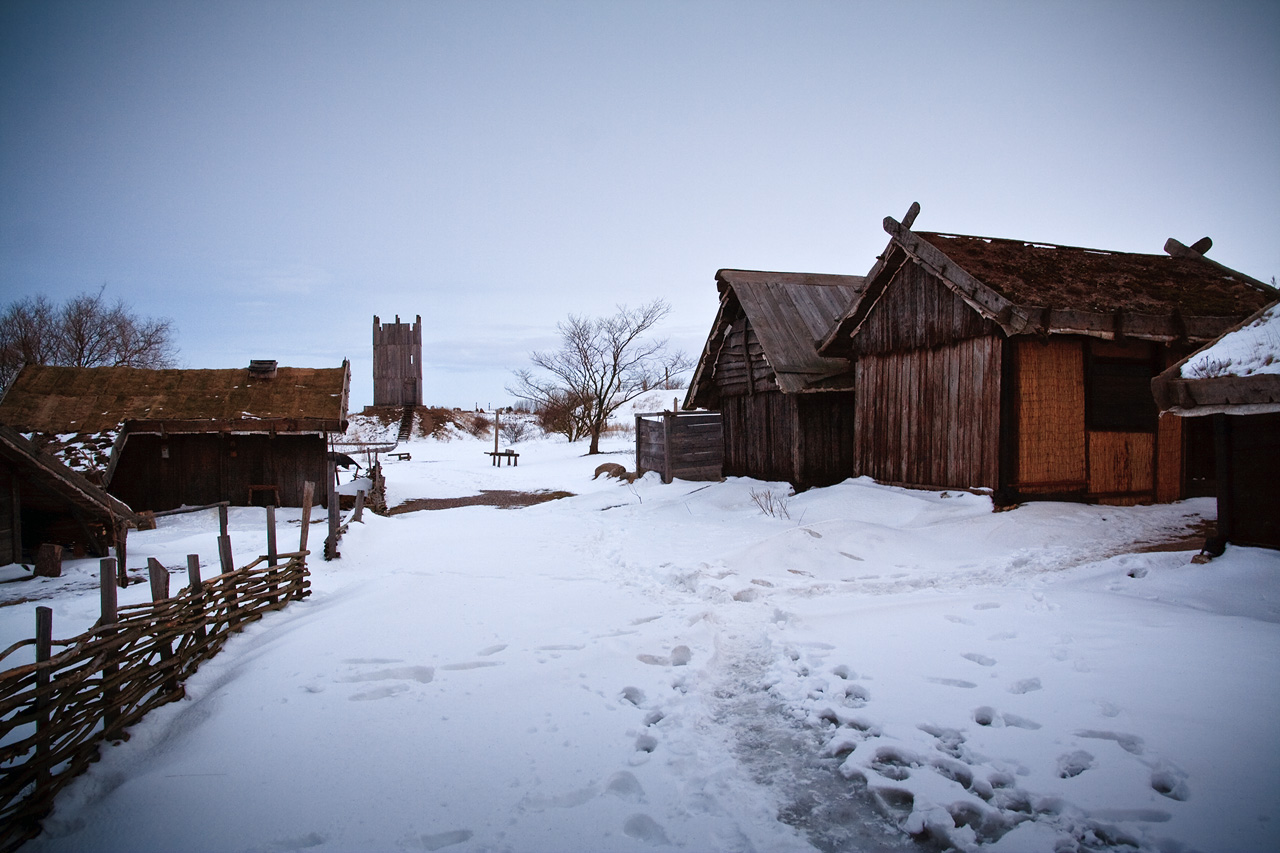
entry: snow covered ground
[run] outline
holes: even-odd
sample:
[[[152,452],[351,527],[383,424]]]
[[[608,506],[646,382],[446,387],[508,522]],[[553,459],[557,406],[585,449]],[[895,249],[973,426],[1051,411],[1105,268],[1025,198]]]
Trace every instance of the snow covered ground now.
[[[789,497],[787,485],[735,479],[721,483],[591,480],[596,464],[632,461],[628,437],[606,440],[607,456],[581,457],[586,445],[548,439],[519,443],[519,467],[489,465],[490,439],[412,440],[410,460],[386,463],[390,502],[477,494],[481,489],[568,490],[577,496],[517,510],[478,506],[366,518],[341,540],[341,560],[311,562],[314,595],[246,629],[187,683],[187,699],[155,711],[66,791],[29,851],[292,850],[626,851],[673,847],[689,851],[915,850],[908,833],[929,832],[944,845],[1002,851],[1280,849],[1280,678],[1280,553],[1234,548],[1207,565],[1191,565],[1192,551],[1138,552],[1137,543],[1174,539],[1214,510],[1211,501],[1126,509],[1040,502],[999,514],[975,494],[914,492],[858,480]],[[133,573],[154,555],[178,572],[191,552],[216,565],[215,512],[162,519],[159,529],[129,537]],[[95,561],[76,561],[63,579],[0,585],[1,597],[51,595],[56,637],[83,631],[96,617]],[[239,563],[264,549],[263,512],[234,509],[231,534]],[[0,648],[32,632],[34,603],[0,607]],[[297,511],[282,511],[284,542],[297,535]],[[141,583],[122,592],[122,604],[147,593]]]

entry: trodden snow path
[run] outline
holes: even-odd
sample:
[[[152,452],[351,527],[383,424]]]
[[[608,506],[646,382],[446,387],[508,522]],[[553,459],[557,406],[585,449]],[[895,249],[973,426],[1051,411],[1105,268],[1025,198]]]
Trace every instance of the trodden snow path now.
[[[315,595],[250,627],[187,682],[187,699],[154,712],[65,792],[32,850],[649,850],[883,850],[913,845],[903,831],[929,832],[937,845],[998,850],[1268,850],[1280,847],[1276,678],[1270,678],[1280,646],[1280,554],[1240,548],[1206,566],[1192,566],[1187,552],[1126,553],[1134,543],[1176,536],[1213,509],[1210,502],[1126,509],[1038,503],[997,515],[975,495],[913,492],[856,481],[787,498],[785,485],[739,480],[709,484],[590,480],[595,464],[626,456],[582,458],[580,448],[548,440],[522,444],[520,467],[488,467],[483,440],[413,441],[412,460],[387,465],[392,501],[465,495],[487,488],[569,489],[579,496],[517,510],[474,507],[367,518],[345,535],[340,561],[312,563]],[[192,516],[130,539],[131,552],[180,566],[182,554],[204,547]],[[252,509],[232,514],[239,554],[254,551]],[[786,504],[775,518],[762,514],[752,495],[768,490]],[[56,619],[87,618],[90,608],[68,598]]]

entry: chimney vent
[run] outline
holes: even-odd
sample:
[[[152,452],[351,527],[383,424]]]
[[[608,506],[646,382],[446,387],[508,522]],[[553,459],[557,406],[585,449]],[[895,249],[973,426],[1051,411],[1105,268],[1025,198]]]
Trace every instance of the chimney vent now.
[[[275,377],[277,372],[277,360],[251,360],[248,369],[251,378],[258,379],[270,379]]]

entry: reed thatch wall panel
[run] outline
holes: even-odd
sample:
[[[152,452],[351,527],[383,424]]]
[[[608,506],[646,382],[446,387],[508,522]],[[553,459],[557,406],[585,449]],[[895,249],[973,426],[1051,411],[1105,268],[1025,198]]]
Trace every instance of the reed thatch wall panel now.
[[[1083,355],[1083,345],[1079,339],[1053,338],[1047,340],[1025,339],[1014,341],[1016,388],[1017,470],[1015,486],[1020,492],[1053,493],[1084,490],[1087,482]]]
[[[947,487],[997,487],[999,472],[1000,396],[1002,349],[1000,339],[993,336],[960,341],[935,348],[861,357],[857,363],[857,393],[855,403],[854,445],[855,471],[883,481]]]
[[[1089,493],[1103,502],[1128,504],[1152,500],[1154,496],[1154,435],[1143,432],[1110,432],[1090,431],[1087,436],[1089,459]]]

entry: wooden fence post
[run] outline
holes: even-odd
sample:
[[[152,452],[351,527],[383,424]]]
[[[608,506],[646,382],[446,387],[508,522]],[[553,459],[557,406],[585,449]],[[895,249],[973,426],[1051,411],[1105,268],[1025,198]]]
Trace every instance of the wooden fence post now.
[[[315,485],[313,481],[305,481],[304,486],[299,551],[305,553],[308,549],[308,544],[310,521]]]
[[[275,511],[275,506],[266,506],[267,538],[268,589],[270,594],[268,600],[271,605],[277,604],[278,574],[276,568],[278,564],[277,533]]]
[[[164,692],[171,694],[179,690],[179,677],[173,662],[173,649],[171,640],[160,639],[159,635],[171,621],[156,618],[152,624],[156,634],[156,641],[162,668],[169,668],[169,674],[164,683]],[[152,601],[156,604],[169,600],[169,571],[156,558],[148,558],[148,567]]]
[[[663,466],[662,477],[663,482],[667,484],[671,483],[672,479],[672,472],[671,457],[672,453],[671,440],[672,423],[673,413],[663,412],[663,458],[662,462]]]
[[[352,516],[352,521],[361,522],[365,499],[365,490],[358,490],[356,496],[355,505]]]
[[[99,622],[99,635],[104,639],[112,637],[116,632],[115,625],[118,620],[117,609],[116,562],[114,558],[103,558],[100,563],[101,616]],[[114,650],[108,650],[103,653],[102,679],[103,727],[104,737],[110,738],[118,716],[116,701],[117,687],[112,683],[118,671],[118,666],[114,661],[116,656]]]
[[[187,556],[187,562],[192,606],[199,609],[200,617],[195,630],[196,635],[202,642],[207,636],[206,626],[207,616],[201,577],[199,558],[198,554],[191,554]]]
[[[219,512],[220,536],[229,536],[229,528],[228,505],[225,501],[218,505]]]
[[[338,532],[340,524],[339,503],[337,493],[331,493],[327,509],[328,513],[328,533],[324,545],[324,560],[331,560],[341,556],[337,549],[338,539]]]
[[[219,552],[222,574],[229,575],[235,571],[230,537],[225,535],[218,538]],[[238,579],[232,577],[224,582],[225,589],[228,629],[233,626],[232,612],[238,607],[236,584]]]
[[[36,767],[35,796],[39,798],[48,787],[51,777],[51,768],[47,765],[51,739],[48,731],[50,720],[48,708],[50,701],[48,690],[51,679],[50,668],[41,665],[36,672],[36,734],[35,761]],[[39,605],[36,609],[36,664],[43,664],[50,661],[52,649],[52,608]]]

